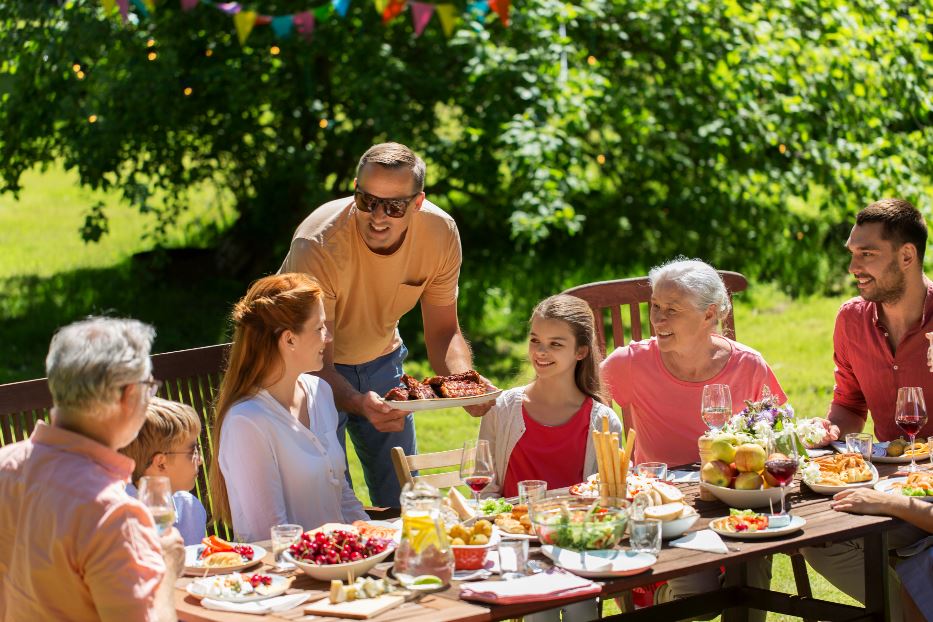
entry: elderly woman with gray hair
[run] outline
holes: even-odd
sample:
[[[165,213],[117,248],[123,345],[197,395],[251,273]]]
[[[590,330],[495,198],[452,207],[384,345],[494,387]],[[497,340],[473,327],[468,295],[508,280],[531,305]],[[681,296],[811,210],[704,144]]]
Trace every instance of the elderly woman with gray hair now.
[[[0,448],[0,620],[175,620],[173,585],[185,562],[182,538],[173,527],[159,538],[152,517],[142,503],[126,494],[124,486],[134,467],[133,460],[116,451],[134,440],[145,419],[147,405],[159,384],[151,377],[150,347],[155,334],[153,328],[135,320],[92,318],[61,328],[53,338],[45,364],[54,405],[51,426],[40,420],[29,439]]]
[[[635,427],[638,433],[635,455],[636,462],[659,461],[674,465],[694,463],[698,457],[697,440],[707,429],[700,417],[702,390],[706,384],[729,384],[734,412],[742,411],[746,399],[758,400],[765,385],[783,403],[786,398],[773,372],[758,352],[718,333],[719,325],[731,308],[727,291],[721,278],[714,268],[699,260],[677,259],[649,271],[649,280],[652,290],[650,301],[650,320],[654,328],[655,337],[615,349],[602,364],[602,375],[613,399],[622,407],[625,428]]]
[[[695,463],[698,458],[697,438],[707,430],[700,416],[703,387],[708,384],[725,384],[730,386],[733,411],[740,412],[746,399],[759,400],[764,385],[783,402],[786,398],[773,372],[758,352],[719,334],[718,327],[731,308],[728,293],[721,278],[714,268],[702,261],[679,258],[650,270],[649,280],[652,290],[650,301],[650,320],[654,328],[655,337],[615,349],[602,364],[602,375],[613,399],[622,407],[625,428],[636,428],[638,436],[635,453],[635,462],[657,461],[675,465]],[[703,572],[673,580],[656,591],[655,603],[718,589],[722,578],[728,583],[731,577],[719,577],[715,572]],[[767,588],[770,581],[770,559],[749,564],[749,585]],[[751,610],[750,619],[765,620],[764,612]],[[729,620],[734,609],[723,614]]]

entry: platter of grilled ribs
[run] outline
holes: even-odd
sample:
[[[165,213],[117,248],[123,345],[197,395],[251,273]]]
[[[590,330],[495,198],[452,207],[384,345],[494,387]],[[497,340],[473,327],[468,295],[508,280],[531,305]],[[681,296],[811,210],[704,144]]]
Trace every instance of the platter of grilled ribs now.
[[[406,374],[402,374],[400,386],[391,389],[384,397],[387,403],[397,409],[411,412],[465,406],[483,403],[494,400],[502,391],[490,387],[475,369],[463,373],[427,378],[421,382]]]

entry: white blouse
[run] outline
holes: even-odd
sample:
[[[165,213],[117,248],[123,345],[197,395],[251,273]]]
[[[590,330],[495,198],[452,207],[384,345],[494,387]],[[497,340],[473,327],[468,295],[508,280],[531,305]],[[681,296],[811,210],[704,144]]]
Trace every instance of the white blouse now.
[[[237,538],[249,542],[270,539],[270,527],[281,524],[299,524],[307,531],[328,522],[349,522],[369,519],[345,477],[345,455],[336,436],[338,417],[332,391],[327,382],[315,376],[304,374],[298,380],[306,392],[310,428],[306,428],[265,390],[232,405],[221,427],[218,461],[225,480],[231,510],[234,532]]]

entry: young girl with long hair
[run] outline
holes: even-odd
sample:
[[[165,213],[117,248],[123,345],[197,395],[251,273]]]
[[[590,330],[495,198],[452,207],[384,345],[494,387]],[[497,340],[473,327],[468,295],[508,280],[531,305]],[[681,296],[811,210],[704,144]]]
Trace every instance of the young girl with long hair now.
[[[323,291],[313,279],[303,274],[292,273],[269,276],[255,281],[233,310],[234,337],[226,372],[221,383],[212,430],[216,456],[208,474],[214,515],[233,527],[236,537],[248,541],[268,539],[271,527],[280,524],[298,524],[307,530],[329,522],[349,522],[368,518],[345,478],[345,456],[336,436],[338,416],[330,386],[323,380],[308,373],[322,369],[325,344],[332,340],[324,324]]]
[[[556,295],[541,301],[534,310],[529,323],[528,356],[536,377],[527,385],[502,392],[495,405],[482,419],[479,438],[489,441],[495,468],[495,479],[485,491],[498,491],[505,497],[517,495],[517,485],[520,480],[538,479],[547,481],[549,489],[566,487],[579,482],[597,471],[596,455],[592,442],[591,429],[601,430],[603,419],[608,419],[611,431],[621,433],[622,427],[618,418],[605,402],[599,375],[599,355],[593,312],[583,300],[569,295]]]

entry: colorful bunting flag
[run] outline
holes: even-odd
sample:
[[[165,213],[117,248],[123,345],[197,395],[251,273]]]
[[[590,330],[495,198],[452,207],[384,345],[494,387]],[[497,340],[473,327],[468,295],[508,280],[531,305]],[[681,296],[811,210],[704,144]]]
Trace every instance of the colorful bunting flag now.
[[[328,20],[334,8],[330,5],[323,5],[318,7],[313,10],[313,14],[316,21],[323,21]]]
[[[387,5],[382,14],[383,24],[387,24],[404,10],[405,6],[407,0],[389,0],[388,7]]]
[[[383,14],[388,4],[388,0],[374,0],[375,8],[378,13]]]
[[[509,27],[509,18],[510,0],[488,0],[488,4],[491,9],[497,13],[504,27]]]
[[[315,18],[313,14],[307,10],[303,12],[294,14],[293,19],[295,27],[298,33],[303,36],[306,40],[310,40],[315,26]]]
[[[181,0],[181,7],[183,11],[189,11],[195,8],[198,3],[198,0]]]
[[[293,30],[293,19],[291,15],[286,15],[282,16],[276,16],[271,19],[271,27],[276,37],[282,39],[286,39],[291,37]]]
[[[102,3],[105,14],[110,14],[116,6],[115,0],[102,0]]]
[[[143,0],[144,3],[146,7],[150,12],[154,12],[155,10],[155,0]]]
[[[436,6],[436,9],[445,35],[448,39],[452,34],[455,25],[458,18],[456,12],[456,7],[452,4],[441,4]]]
[[[117,5],[119,6],[119,10],[121,15],[125,24],[128,18],[129,4],[129,0],[116,0]]]
[[[474,19],[481,20],[488,12],[490,7],[487,0],[476,0],[469,3],[467,7],[468,11]]]
[[[149,11],[147,7],[142,0],[131,0],[133,4],[139,11],[143,18],[149,18]]]
[[[433,16],[435,6],[434,4],[418,2],[411,2],[412,20],[416,38],[421,35]]]
[[[229,15],[234,15],[240,12],[242,9],[241,5],[237,2],[226,2],[222,3],[219,3],[216,5],[220,10]]]
[[[257,13],[254,11],[241,11],[234,15],[233,18],[240,44],[244,45],[256,21]]]
[[[332,0],[332,5],[335,11],[343,18],[345,18],[347,14],[350,2],[350,0]]]

